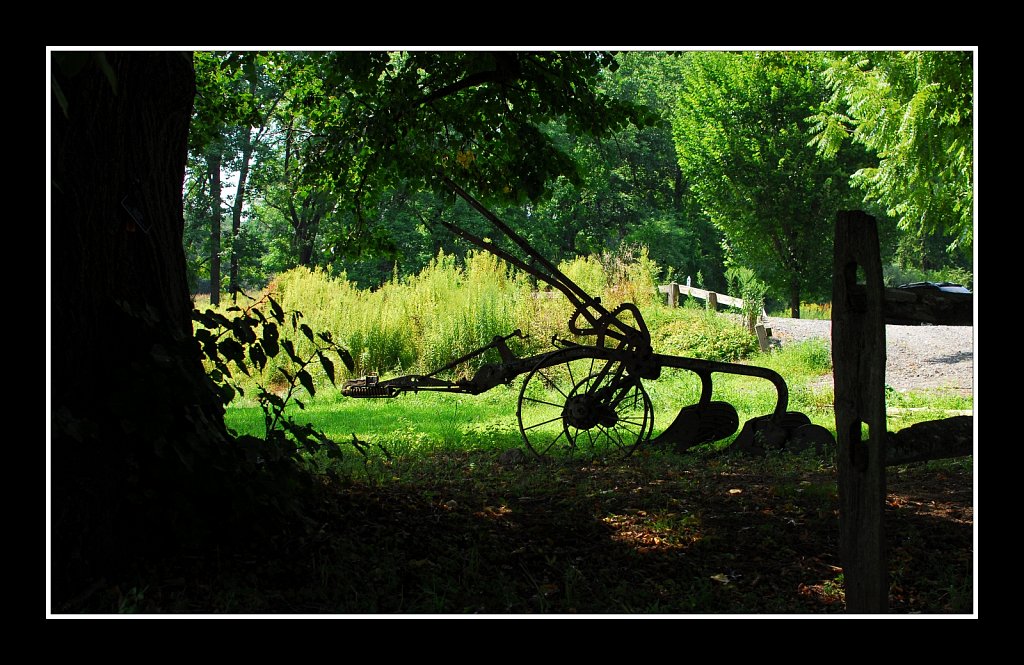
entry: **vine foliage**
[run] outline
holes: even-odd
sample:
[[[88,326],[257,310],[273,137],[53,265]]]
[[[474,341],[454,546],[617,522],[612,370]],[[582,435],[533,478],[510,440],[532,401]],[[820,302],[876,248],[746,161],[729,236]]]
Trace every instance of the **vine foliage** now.
[[[264,438],[237,437],[247,444],[246,451],[256,462],[279,462],[287,458],[302,462],[302,452],[314,455],[322,451],[330,458],[341,457],[341,446],[310,425],[297,422],[286,410],[292,401],[302,410],[306,405],[298,398],[301,388],[311,397],[317,392],[310,370],[317,363],[335,386],[335,355],[349,371],[355,370],[351,354],[334,341],[329,331],[315,332],[302,320],[303,314],[298,311],[286,311],[269,293],[245,307],[233,306],[226,310],[230,316],[209,309],[193,311],[193,320],[203,327],[196,327],[195,336],[209,370],[208,375],[215,385],[223,404],[227,405],[238,395],[244,395],[244,389],[236,379],[233,370],[249,376],[251,367],[261,373],[274,360],[284,355],[291,364],[291,371],[280,363],[275,368],[285,378],[284,390],[275,390],[257,380],[255,397],[264,415]],[[313,351],[305,355],[298,354],[292,339],[282,336],[281,330],[289,325],[293,333],[305,336],[313,344]],[[352,444],[363,456],[362,443],[353,437]]]

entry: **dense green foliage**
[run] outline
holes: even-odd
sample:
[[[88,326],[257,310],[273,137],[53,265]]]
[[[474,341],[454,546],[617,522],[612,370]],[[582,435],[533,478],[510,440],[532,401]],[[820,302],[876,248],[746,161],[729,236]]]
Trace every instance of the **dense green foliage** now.
[[[971,52],[752,52],[496,53],[484,52],[196,53],[198,87],[186,195],[186,251],[195,288],[204,292],[215,267],[220,289],[257,288],[297,264],[345,277],[362,288],[417,274],[441,252],[462,261],[470,248],[434,223],[440,218],[487,235],[481,219],[437,184],[442,170],[493,208],[546,256],[557,261],[644,246],[663,272],[657,277],[728,292],[727,270],[750,270],[771,304],[828,299],[831,229],[836,209],[862,207],[879,217],[892,280],[955,268],[962,282],[973,268],[967,254],[946,255],[950,243],[969,253],[973,215]],[[219,224],[225,228],[223,241],[213,239]],[[214,170],[222,192],[213,197]]]
[[[895,216],[904,230],[921,236],[936,235],[947,238],[951,248],[970,254],[974,227],[973,149],[974,145],[974,54],[969,51],[922,51],[914,52],[860,52],[830,56],[824,75],[833,93],[817,117],[815,142],[823,155],[834,156],[847,138],[864,145],[879,157],[877,165],[860,169],[853,174],[853,182],[866,192],[867,200],[880,202],[889,214]]]
[[[825,159],[808,144],[812,136],[805,119],[810,109],[822,103],[828,93],[820,73],[820,57],[812,53],[713,53],[693,53],[684,64],[684,87],[673,119],[679,162],[705,212],[726,236],[729,261],[751,268],[778,293],[788,294],[793,316],[797,316],[801,299],[824,297],[830,288],[833,226],[837,212],[855,203],[847,183],[852,164],[834,153]]]

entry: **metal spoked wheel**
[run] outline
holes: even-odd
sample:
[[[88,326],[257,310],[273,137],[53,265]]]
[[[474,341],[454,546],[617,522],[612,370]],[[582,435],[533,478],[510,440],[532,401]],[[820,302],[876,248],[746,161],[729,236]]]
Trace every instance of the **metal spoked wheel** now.
[[[574,452],[589,452],[595,456],[613,454],[627,457],[642,443],[649,438],[653,428],[653,409],[650,399],[639,378],[627,375],[621,362],[593,357],[578,358],[578,352],[558,353],[543,360],[527,376],[521,389],[517,412],[521,432],[528,448],[539,458],[561,448]]]

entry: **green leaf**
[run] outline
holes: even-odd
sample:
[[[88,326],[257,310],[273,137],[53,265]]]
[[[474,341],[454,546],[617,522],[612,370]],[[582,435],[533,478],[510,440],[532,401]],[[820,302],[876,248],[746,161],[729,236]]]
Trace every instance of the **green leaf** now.
[[[332,384],[336,386],[335,382],[334,365],[323,353],[317,350],[317,355],[324,370]]]
[[[253,344],[257,339],[254,328],[257,323],[255,319],[240,317],[233,322],[232,331],[236,338],[245,344]]]
[[[304,323],[299,326],[300,331],[312,342],[315,341],[313,333],[311,329],[307,324]]]
[[[215,363],[216,368],[225,375],[230,378],[232,375],[227,365],[222,362],[219,358]]]
[[[261,346],[257,343],[251,345],[248,352],[249,358],[255,367],[262,371],[266,364],[267,358]]]
[[[300,370],[296,376],[296,377],[311,396],[315,396],[315,390],[312,378],[310,374],[304,370]]]
[[[277,356],[280,350],[278,342],[279,335],[276,324],[270,322],[263,325],[262,336],[262,346],[267,356],[272,358]]]
[[[221,341],[218,345],[218,351],[230,360],[240,361],[244,362],[244,350],[240,343],[234,339],[229,338]]]
[[[217,348],[216,339],[211,336],[203,341],[202,344],[203,351],[207,358],[212,361],[218,361],[220,357]]]
[[[235,395],[235,391],[230,384],[226,383],[218,385],[221,396],[222,403],[226,405],[231,402]]]
[[[296,363],[301,365],[302,363],[301,359],[297,355],[294,349],[294,345],[290,339],[284,339],[281,343],[283,347],[292,361]]]
[[[213,322],[213,325],[207,327],[216,327],[231,328],[232,322],[220,313],[215,312],[211,309],[207,309],[204,314],[209,320]]]
[[[234,339],[229,338],[221,341],[218,346],[218,350],[227,358],[235,363],[244,374],[249,375],[248,369],[245,364],[245,353],[244,349],[240,343]]]
[[[346,349],[337,348],[336,350],[341,360],[349,372],[354,372],[354,360],[351,354]]]
[[[205,312],[201,312],[198,310],[193,310],[192,315],[193,320],[202,324],[205,328],[214,329],[218,327],[217,321],[210,315],[211,311]]]
[[[271,308],[271,312],[274,319],[280,324],[284,324],[284,313],[281,307],[272,297],[268,296],[268,300],[270,304]]]

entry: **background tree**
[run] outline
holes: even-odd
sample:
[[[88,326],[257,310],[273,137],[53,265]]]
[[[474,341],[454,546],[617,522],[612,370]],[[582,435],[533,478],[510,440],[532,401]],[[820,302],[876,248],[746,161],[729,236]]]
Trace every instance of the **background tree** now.
[[[866,201],[876,201],[897,220],[901,229],[919,238],[938,237],[947,239],[949,250],[970,256],[973,243],[973,137],[974,127],[973,66],[974,54],[970,51],[914,51],[906,52],[855,52],[830,56],[824,75],[833,95],[815,116],[814,140],[822,155],[833,157],[848,138],[868,148],[878,159],[877,164],[859,169],[853,175],[853,183],[865,192]]]
[[[265,144],[273,125],[275,110],[281,100],[282,92],[277,80],[281,66],[274,55],[251,52],[235,53],[200,52],[194,55],[198,93],[190,136],[190,165],[188,181],[193,184],[202,172],[209,183],[209,189],[191,184],[186,187],[186,217],[188,225],[205,224],[209,229],[209,242],[202,246],[210,260],[192,260],[193,266],[208,265],[211,285],[211,303],[217,305],[222,287],[221,259],[226,256],[228,263],[228,291],[235,300],[240,285],[240,239],[243,221],[249,198],[249,173],[254,158],[263,159],[267,149]],[[226,244],[221,241],[225,210],[229,210],[231,222]],[[232,192],[230,204],[224,195],[227,188]],[[200,245],[192,243],[193,250],[198,250]]]
[[[648,127],[627,127],[605,141],[612,147],[606,151],[615,164],[611,170],[622,174],[618,181],[622,197],[637,210],[624,238],[627,243],[646,245],[650,250],[650,257],[665,269],[664,279],[702,276],[702,287],[725,291],[725,262],[722,249],[723,236],[702,209],[680,167],[672,132],[671,120],[682,83],[679,65],[688,53],[630,52],[619,55],[622,65],[609,80],[609,90],[623,99],[643,104],[656,112],[663,121]]]
[[[464,84],[442,85],[425,69],[407,72],[410,63],[431,64],[457,74],[477,63],[471,80],[491,86],[499,79],[497,62],[505,72],[517,58],[490,54],[320,53],[196,53],[200,89],[192,137],[210,135],[190,155],[186,205],[186,233],[190,272],[205,275],[221,256],[254,285],[264,284],[273,274],[300,264],[342,272],[366,287],[420,270],[441,249],[459,256],[465,248],[424,221],[461,205],[430,184],[429,157],[466,179],[478,177],[484,152],[462,135],[468,120],[434,122],[447,150],[416,137],[439,111],[431,98],[426,109],[397,112],[406,102],[393,100],[385,81],[408,81],[412,99],[428,100],[430,84],[470,104]],[[545,256],[558,260],[580,254],[613,252],[623,245],[645,245],[663,270],[663,279],[693,277],[713,290],[726,290],[725,268],[750,261],[731,247],[694,188],[702,174],[692,179],[681,168],[669,121],[679,103],[687,62],[697,56],[691,52],[628,52],[617,55],[618,68],[595,77],[595,91],[625,106],[641,104],[650,109],[645,126],[627,124],[598,138],[570,127],[558,114],[538,115],[535,129],[546,143],[575,166],[546,183],[544,194],[526,202],[503,190],[488,203],[511,220]],[[869,198],[861,205],[879,220],[888,278],[897,282],[924,279],[968,280],[970,256],[943,251],[954,239],[948,232],[901,231],[878,200]],[[223,224],[214,223],[207,160],[214,146],[220,146],[225,217],[233,228],[214,259],[210,245]],[[817,147],[823,151],[822,127],[853,128],[833,85],[825,94],[825,104],[808,110],[819,130]],[[841,55],[817,53],[789,59],[788,67],[830,70]],[[376,126],[391,119],[402,141],[428,156],[421,165],[410,151],[389,158],[387,146],[399,139]],[[879,164],[875,156],[849,165],[866,173]],[[771,295],[790,300],[790,284],[778,282]],[[246,129],[256,138],[251,160],[245,160]],[[423,115],[425,125],[403,126],[409,114]],[[362,132],[346,117],[350,112],[368,123]],[[383,120],[367,110],[376,105],[388,107]],[[329,91],[354,82],[356,87],[346,94]],[[237,181],[245,184],[242,195],[230,200]],[[833,161],[849,161],[850,144]],[[827,279],[816,289],[826,297]],[[353,157],[337,167],[346,151]],[[781,263],[772,256],[765,266]],[[193,184],[201,173],[206,182]]]
[[[338,197],[331,191],[330,186],[311,182],[307,172],[307,155],[312,138],[309,131],[299,125],[300,119],[292,116],[286,118],[288,124],[282,129],[277,157],[264,163],[260,178],[265,204],[276,211],[280,218],[286,221],[291,230],[291,254],[295,265],[313,267],[317,258],[317,243],[320,238],[321,228],[330,221],[338,206]]]
[[[560,119],[571,133],[605,136],[631,123],[645,124],[655,120],[643,108],[603,93],[598,85],[602,69],[617,67],[612,54],[587,52],[552,53],[544,52],[404,52],[324,54],[306,72],[303,100],[313,132],[320,138],[310,156],[316,178],[344,197],[344,207],[353,212],[352,223],[360,228],[372,221],[376,197],[404,182],[453,198],[438,178],[442,169],[484,201],[516,203],[539,198],[557,175],[579,182],[578,166],[545,130],[546,124]]]
[[[698,52],[681,62],[684,81],[673,122],[680,166],[702,208],[725,235],[733,262],[750,268],[777,292],[787,296],[792,317],[799,317],[800,299],[825,294],[830,276],[832,229],[837,211],[852,201],[847,178],[852,169],[845,153],[834,152],[828,159],[807,144],[812,136],[805,118],[828,98],[828,91],[819,75],[821,55],[813,53],[769,52]]]

